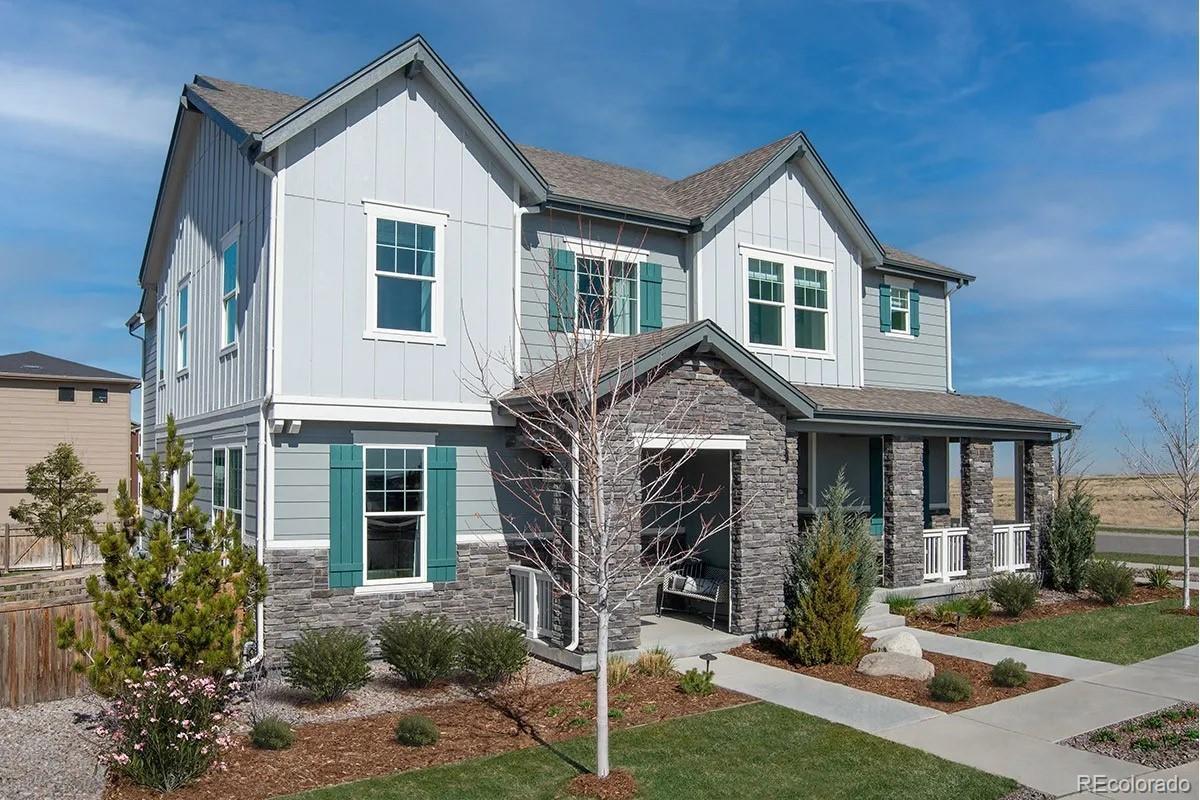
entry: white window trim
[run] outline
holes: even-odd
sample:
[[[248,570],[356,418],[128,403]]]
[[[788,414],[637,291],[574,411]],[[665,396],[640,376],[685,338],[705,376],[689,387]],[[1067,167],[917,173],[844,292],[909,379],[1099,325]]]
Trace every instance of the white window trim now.
[[[890,288],[889,307],[889,322],[890,322],[896,296],[897,290],[904,292],[907,299],[908,304],[905,310],[905,317],[906,327],[902,330],[898,330],[894,327],[890,327],[886,334],[894,337],[912,339],[916,338],[911,334],[911,286],[889,284]]]
[[[212,458],[210,462],[210,482],[211,509],[215,518],[216,512],[235,511],[239,516],[239,534],[245,534],[246,499],[245,480],[247,468],[244,445],[229,445],[212,447]],[[235,450],[242,451],[241,466],[240,492],[242,509],[228,509],[230,483],[229,479],[230,463],[229,452]],[[216,489],[216,478],[215,456],[217,452],[224,452],[224,495],[221,499],[221,503],[217,504]]]
[[[218,356],[231,352],[237,349],[240,339],[240,328],[236,322],[236,316],[240,307],[240,268],[241,263],[240,222],[223,236],[220,242],[220,267],[218,271],[218,293],[220,297],[220,330],[218,334],[219,345]],[[225,254],[231,246],[237,246],[237,266],[235,272],[235,285],[232,292],[224,292],[224,264]],[[226,304],[229,299],[233,299],[235,320],[234,331],[234,338],[232,342],[225,342],[225,333],[228,327]]]
[[[573,327],[572,335],[583,338],[594,338],[600,335],[619,337],[640,333],[641,302],[640,290],[642,266],[650,261],[650,252],[644,249],[574,237],[560,237],[558,246],[573,253],[575,260],[573,295],[575,304],[573,314],[578,322],[578,293],[579,259],[604,259],[607,279],[610,262],[616,261],[636,264],[634,283],[636,317],[633,321],[634,334],[606,333],[588,328]]]
[[[175,325],[176,337],[176,373],[178,377],[184,375],[190,370],[192,342],[193,312],[192,293],[190,289],[190,275],[179,281],[176,290]],[[179,325],[179,307],[183,305],[183,295],[186,289],[187,297],[187,324]],[[186,342],[184,335],[186,331]]]
[[[406,590],[416,591],[428,584],[431,589],[432,585],[428,578],[428,455],[429,445],[409,444],[362,444],[362,499],[363,517],[362,534],[363,556],[361,593],[377,593],[389,591],[389,587],[402,587]],[[367,450],[389,450],[422,450],[422,510],[417,514],[410,512],[368,512],[366,500],[367,484]],[[419,518],[419,574],[409,578],[368,579],[368,540],[367,519],[372,516],[407,516]]]
[[[834,260],[824,258],[739,243],[739,276],[742,301],[743,341],[749,349],[835,361],[836,356],[832,348],[833,318],[835,303],[834,280]],[[783,307],[782,346],[750,343],[749,299],[749,262],[751,258],[783,264],[784,302],[780,304],[764,301],[752,301],[766,305]],[[798,266],[824,272],[827,277],[826,284],[828,307],[825,311],[825,336],[826,348],[822,350],[795,347],[795,308],[808,308],[795,305],[794,301],[795,271]]]
[[[168,338],[167,333],[167,325],[169,318],[169,307],[168,298],[164,295],[160,300],[157,307],[155,354],[156,360],[157,381],[159,385],[165,385],[167,368],[167,352],[165,346]]]
[[[363,199],[364,214],[367,218],[365,239],[366,257],[364,275],[366,282],[367,310],[368,316],[363,334],[364,340],[419,343],[445,345],[444,297],[447,267],[445,240],[449,217],[448,212],[379,201]],[[433,227],[435,232],[434,276],[432,281],[431,332],[405,331],[378,327],[378,296],[375,264],[376,238],[376,223],[379,218]]]

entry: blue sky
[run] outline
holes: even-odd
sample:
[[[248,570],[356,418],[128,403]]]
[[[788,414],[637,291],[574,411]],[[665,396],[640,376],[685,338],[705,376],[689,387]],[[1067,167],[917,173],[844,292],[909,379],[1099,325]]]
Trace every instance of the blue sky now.
[[[1194,2],[1119,0],[1011,3],[892,0],[774,4],[746,2],[528,3],[203,3],[18,4],[0,0],[0,286],[0,353],[30,348],[136,374],[139,349],[121,326],[137,305],[135,279],[180,88],[196,71],[310,96],[415,32],[423,32],[513,139],[678,176],[803,128],[881,239],[980,276],[954,298],[955,384],[963,392],[996,394],[1044,409],[1063,397],[1077,416],[1097,410],[1088,434],[1098,469],[1115,470],[1118,425],[1140,429],[1137,396],[1161,382],[1167,356],[1194,362],[1197,343],[1197,22]]]

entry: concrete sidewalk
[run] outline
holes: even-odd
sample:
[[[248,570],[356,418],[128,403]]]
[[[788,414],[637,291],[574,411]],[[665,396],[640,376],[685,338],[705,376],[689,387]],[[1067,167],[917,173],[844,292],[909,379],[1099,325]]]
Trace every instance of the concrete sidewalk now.
[[[902,628],[914,636],[924,650],[994,664],[1005,658],[1012,658],[1025,663],[1030,671],[1074,680],[1085,679],[1112,671],[1116,665],[1110,663],[1079,658],[1072,656],[953,636],[915,628]]]

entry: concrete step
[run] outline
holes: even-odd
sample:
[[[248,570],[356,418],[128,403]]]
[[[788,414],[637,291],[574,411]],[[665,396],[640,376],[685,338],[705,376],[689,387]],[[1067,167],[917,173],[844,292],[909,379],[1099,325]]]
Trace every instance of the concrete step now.
[[[859,624],[863,629],[865,633],[876,633],[880,631],[901,627],[905,625],[905,620],[903,616],[891,613],[887,603],[873,602],[867,606],[859,620]]]

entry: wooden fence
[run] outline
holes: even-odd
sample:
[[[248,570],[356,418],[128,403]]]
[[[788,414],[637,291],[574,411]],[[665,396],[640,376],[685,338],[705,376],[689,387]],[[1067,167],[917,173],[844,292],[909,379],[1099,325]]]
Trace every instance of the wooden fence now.
[[[100,639],[102,630],[90,602],[46,606],[31,602],[0,605],[0,703],[11,707],[75,696],[86,682],[72,667],[76,659],[76,653],[59,649],[57,645],[56,622],[61,619],[73,619],[80,635],[89,630]]]
[[[0,572],[34,569],[57,569],[60,565],[60,556],[57,544],[49,539],[38,539],[26,527],[5,523],[0,536]],[[84,565],[102,563],[102,557],[95,541],[76,537],[66,552],[67,568]]]

